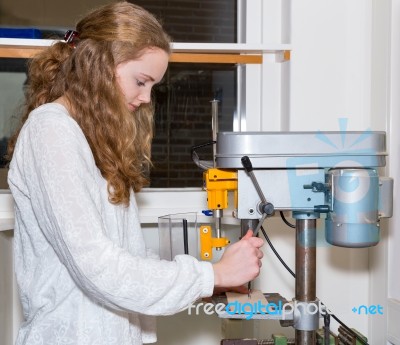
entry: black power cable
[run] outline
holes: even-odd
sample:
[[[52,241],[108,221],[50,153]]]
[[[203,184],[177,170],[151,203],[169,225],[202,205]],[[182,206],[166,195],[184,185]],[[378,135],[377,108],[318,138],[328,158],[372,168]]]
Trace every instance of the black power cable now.
[[[296,278],[296,276],[295,274],[285,262],[276,250],[269,238],[269,237],[263,227],[262,225],[261,228],[260,228],[267,242],[278,259],[291,275],[295,278]]]
[[[278,259],[282,264],[295,279],[296,277],[295,273],[288,267],[288,266],[276,250],[269,238],[269,237],[263,227],[262,225],[260,229],[261,230],[267,242]],[[369,344],[351,329],[337,317],[333,314],[329,315],[342,326],[364,345],[369,345]],[[325,306],[322,302],[320,303]]]
[[[201,161],[197,153],[197,150],[201,148],[202,148],[216,144],[216,141],[211,141],[209,142],[194,146],[191,149],[191,156],[194,163],[199,167],[204,170],[207,170],[213,166],[213,162],[211,160],[210,162],[206,161]]]
[[[284,223],[290,227],[293,228],[295,228],[295,225],[291,224],[286,218],[284,215],[284,214],[281,210],[280,212],[280,216]]]

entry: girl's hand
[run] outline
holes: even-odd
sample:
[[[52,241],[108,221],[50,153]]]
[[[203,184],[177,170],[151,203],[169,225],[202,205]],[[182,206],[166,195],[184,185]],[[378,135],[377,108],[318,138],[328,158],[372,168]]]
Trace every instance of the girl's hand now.
[[[219,262],[214,264],[214,285],[218,288],[222,287],[226,288],[231,287],[237,287],[245,284],[259,275],[263,253],[259,248],[261,248],[263,244],[263,240],[257,237],[253,237],[253,231],[249,230],[241,240],[227,247]]]

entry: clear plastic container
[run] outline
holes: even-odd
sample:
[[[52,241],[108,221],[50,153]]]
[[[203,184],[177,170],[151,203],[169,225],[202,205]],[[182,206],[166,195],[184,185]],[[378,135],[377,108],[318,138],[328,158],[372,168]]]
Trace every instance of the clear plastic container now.
[[[169,260],[173,260],[176,255],[187,254],[199,259],[199,239],[197,225],[197,214],[193,212],[194,213],[187,213],[171,214],[159,217],[158,220],[159,244],[159,254],[161,259]]]

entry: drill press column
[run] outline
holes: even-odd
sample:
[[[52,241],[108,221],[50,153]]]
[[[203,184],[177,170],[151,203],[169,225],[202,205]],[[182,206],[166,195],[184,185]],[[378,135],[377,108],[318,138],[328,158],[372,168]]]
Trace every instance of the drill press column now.
[[[316,299],[316,219],[296,219],[296,251],[295,255],[296,259],[296,272],[295,297],[296,303],[307,302],[314,302]],[[296,345],[316,345],[316,335],[315,330],[298,330],[295,323],[295,341]]]

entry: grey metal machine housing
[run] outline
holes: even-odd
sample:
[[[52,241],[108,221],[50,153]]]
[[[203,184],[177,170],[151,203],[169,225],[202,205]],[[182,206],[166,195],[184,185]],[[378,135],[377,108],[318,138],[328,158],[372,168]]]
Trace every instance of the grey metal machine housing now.
[[[380,234],[379,220],[384,217],[392,217],[392,201],[393,179],[378,176],[378,169],[386,165],[386,132],[361,132],[351,131],[337,132],[218,132],[217,142],[216,165],[221,169],[238,169],[238,198],[237,219],[261,219],[260,200],[255,187],[242,165],[241,158],[248,155],[252,163],[254,174],[268,201],[274,205],[275,210],[292,211],[294,215],[325,214],[325,222],[326,240],[331,244],[346,247],[368,247],[378,243]]]

